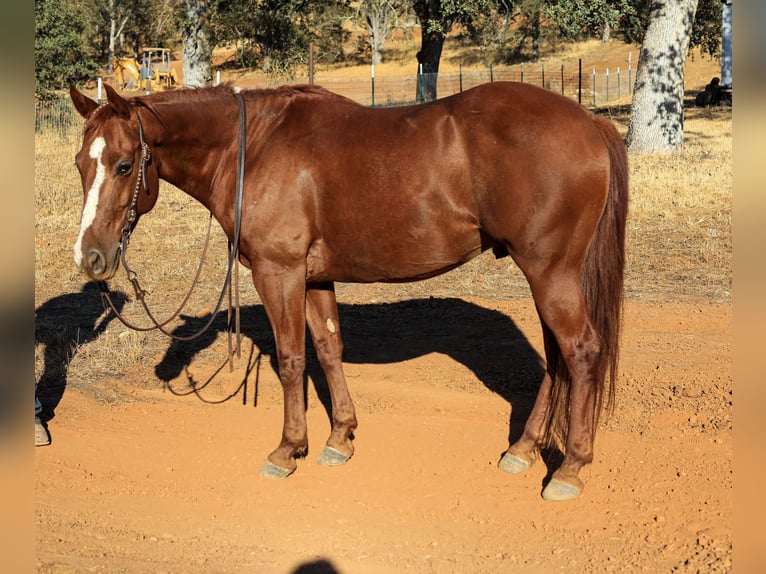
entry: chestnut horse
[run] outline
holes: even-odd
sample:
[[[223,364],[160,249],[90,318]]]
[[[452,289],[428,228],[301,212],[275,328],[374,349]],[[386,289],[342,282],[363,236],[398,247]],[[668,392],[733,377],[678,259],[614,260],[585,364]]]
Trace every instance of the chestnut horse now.
[[[228,86],[162,92],[125,99],[106,85],[107,101],[101,105],[71,87],[75,109],[87,119],[82,147],[76,157],[84,191],[84,208],[74,256],[78,268],[94,280],[107,281],[119,267],[121,235],[157,202],[159,178],[177,186],[207,207],[231,240],[238,236],[239,261],[250,270],[275,336],[279,373],[284,395],[284,423],[281,441],[262,466],[261,475],[287,477],[308,449],[304,385],[306,325],[330,387],[332,430],[318,461],[326,465],[344,464],[352,455],[356,415],[342,369],[342,340],[333,282],[405,282],[428,278],[455,268],[490,248],[499,257],[510,255],[527,278],[542,325],[547,370],[521,437],[506,450],[498,465],[510,474],[527,470],[539,456],[540,447],[556,443],[565,455],[541,494],[548,500],[576,499],[584,488],[578,472],[593,459],[594,437],[601,412],[611,409],[617,368],[624,271],[624,238],[628,199],[627,153],[614,125],[567,98],[544,89],[517,83],[491,83],[426,104],[383,109],[366,107],[315,86],[303,86],[247,91]],[[241,114],[246,118],[246,160],[239,160]]]

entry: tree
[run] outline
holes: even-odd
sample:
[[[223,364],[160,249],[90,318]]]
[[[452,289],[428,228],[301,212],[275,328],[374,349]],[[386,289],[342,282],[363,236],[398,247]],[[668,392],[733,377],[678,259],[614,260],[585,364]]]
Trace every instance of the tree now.
[[[303,0],[295,2],[294,19],[304,42],[301,61],[305,62],[310,42],[316,46],[316,60],[325,63],[335,63],[345,60],[344,46],[350,37],[350,31],[342,25],[347,22],[352,13],[351,0]]]
[[[514,18],[514,10],[515,6],[513,0],[496,0],[489,3],[487,7],[476,15],[466,26],[466,30],[472,43],[480,48],[484,62],[488,65],[495,59],[497,52],[511,40],[512,32],[511,24]]]
[[[278,0],[219,0],[218,7],[212,27],[215,45],[233,41],[239,48],[238,58],[242,65],[259,65],[266,72],[276,77],[292,75],[299,64],[305,63],[310,44],[314,43],[318,51],[317,60],[324,62],[334,62],[344,59],[343,45],[350,33],[342,27],[351,12],[348,0],[316,0],[312,1]]]
[[[211,43],[215,46],[230,43],[236,46],[238,55],[237,59],[240,66],[245,67],[253,64],[252,49],[252,40],[255,36],[257,27],[254,16],[258,9],[257,0],[219,0],[217,7],[215,18],[211,19]]]
[[[655,0],[650,11],[648,24],[644,37],[637,67],[635,88],[628,131],[626,141],[629,151],[636,153],[670,152],[683,148],[683,124],[684,66],[698,0]]]
[[[634,12],[632,0],[547,0],[544,10],[546,17],[551,19],[557,24],[562,35],[569,39],[577,39],[583,32],[591,36],[599,35],[603,41],[608,41],[613,28],[617,26],[620,20]]]
[[[185,86],[194,87],[201,87],[212,83],[212,47],[208,37],[208,29],[209,19],[212,15],[214,0],[183,0],[184,17],[182,34],[183,44],[183,81]]]
[[[136,54],[145,42],[154,21],[154,14],[163,4],[174,0],[70,0],[87,20],[90,28],[82,38],[82,42],[91,46],[97,52],[102,63],[111,71],[113,58],[130,54]],[[157,45],[155,41],[150,41],[150,45]]]
[[[690,39],[690,47],[700,47],[703,52],[713,57],[720,55],[722,35],[722,4],[732,0],[698,0],[698,5],[696,11]]]
[[[519,28],[522,33],[522,39],[531,39],[531,60],[537,62],[540,56],[539,43],[541,32],[541,22],[546,0],[517,0]]]
[[[109,24],[108,57],[107,66],[107,70],[110,75],[113,71],[113,61],[115,57],[115,46],[117,38],[121,35],[124,28],[130,17],[131,8],[119,0],[108,0],[105,8]]]
[[[721,14],[722,0],[698,0],[689,44],[689,48],[700,47],[702,51],[712,57],[718,56],[720,52],[722,29]],[[626,43],[642,43],[649,19],[649,14],[653,4],[652,0],[629,0],[629,10],[621,11],[618,26]],[[730,2],[732,0],[723,0],[723,3]]]
[[[355,17],[357,24],[368,31],[368,41],[372,55],[372,65],[382,63],[382,52],[391,31],[397,27],[399,21],[409,8],[408,2],[404,0],[361,0],[357,5]]]
[[[436,85],[440,59],[445,38],[455,23],[469,23],[475,16],[486,8],[488,0],[413,0],[413,8],[419,20],[421,28],[421,50],[417,53],[418,69],[418,77],[416,98],[418,102],[435,100],[437,95]]]
[[[65,88],[70,82],[78,82],[92,78],[96,72],[96,63],[82,41],[86,27],[85,17],[72,3],[65,0],[35,0],[35,92],[38,97],[50,97],[53,90]]]

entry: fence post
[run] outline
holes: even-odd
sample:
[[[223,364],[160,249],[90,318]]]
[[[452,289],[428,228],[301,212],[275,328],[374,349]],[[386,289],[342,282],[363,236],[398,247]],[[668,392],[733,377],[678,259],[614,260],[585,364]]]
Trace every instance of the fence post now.
[[[593,68],[592,77],[592,81],[593,103],[593,107],[596,107],[596,70],[597,69]]]
[[[606,98],[605,101],[609,103],[609,68],[606,68],[605,82],[606,82],[605,94]]]
[[[101,77],[100,76],[97,80],[97,103],[100,105],[102,102],[102,93],[103,81]]]
[[[621,75],[620,68],[618,65],[617,70],[617,95],[618,101],[621,97]]]
[[[375,72],[374,61],[371,66],[371,106],[375,108]]]
[[[524,81],[524,62],[522,62],[520,66],[521,66],[521,73],[520,80],[522,84]]]
[[[578,65],[578,103],[582,105],[582,60],[580,57]]]
[[[460,63],[459,68],[459,90],[462,94],[463,88],[463,80],[462,63]]]
[[[416,103],[424,103],[424,96],[423,73],[423,66],[421,62],[418,68],[418,83]]]
[[[315,69],[314,62],[314,44],[312,41],[309,45],[309,55],[308,70],[308,74],[309,84],[312,85],[314,84],[314,73]]]
[[[144,56],[144,69],[142,73],[144,77],[145,87],[145,92],[147,95],[151,93],[152,89],[151,78],[149,74],[151,67],[151,59],[149,55]]]
[[[541,66],[541,85],[544,89],[545,87],[545,72],[544,63],[542,63]]]
[[[491,84],[494,80],[493,79],[493,65],[491,64],[489,66],[490,78],[490,82]]]
[[[561,94],[563,95],[565,94],[564,85],[564,66],[565,65],[561,64]]]

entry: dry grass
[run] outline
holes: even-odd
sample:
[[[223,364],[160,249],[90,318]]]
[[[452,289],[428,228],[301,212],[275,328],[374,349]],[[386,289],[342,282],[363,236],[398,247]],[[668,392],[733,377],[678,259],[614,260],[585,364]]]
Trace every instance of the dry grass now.
[[[627,288],[630,296],[663,298],[681,296],[697,296],[730,301],[731,293],[732,244],[731,214],[732,210],[732,136],[731,109],[703,110],[687,106],[687,118],[685,126],[686,141],[684,151],[679,154],[631,157],[631,211],[627,240],[628,247]]]
[[[674,299],[682,296],[731,301],[732,232],[731,227],[732,187],[732,136],[731,109],[703,110],[688,106],[686,126],[686,149],[679,154],[631,157],[631,210],[628,228],[626,289],[628,298]],[[66,385],[91,386],[103,400],[111,400],[117,391],[94,384],[131,374],[131,384],[158,385],[152,368],[168,350],[169,341],[163,334],[132,332],[103,311],[98,292],[77,273],[70,254],[78,229],[83,193],[73,159],[79,145],[79,133],[66,138],[43,134],[36,137],[35,152],[35,237],[36,375],[43,378],[50,393]],[[148,300],[157,316],[166,317],[183,297],[197,268],[208,220],[206,211],[179,190],[163,183],[157,208],[143,219],[129,249],[129,260],[149,293]],[[522,276],[509,258],[496,261],[489,253],[454,271],[424,282],[396,285],[338,285],[338,297],[342,303],[367,303],[426,297],[459,297],[508,298],[528,296],[528,288]],[[225,271],[226,239],[214,223],[210,251],[201,282],[185,313],[202,319],[211,312],[221,289]],[[112,289],[125,295],[124,312],[138,323],[147,323],[122,272],[111,284]],[[259,301],[246,271],[241,271],[242,304],[253,305]],[[206,346],[200,357],[210,356],[219,363],[225,344],[221,335],[215,345]],[[628,125],[627,109],[606,110],[624,134]],[[103,321],[106,326],[96,334],[93,327]]]

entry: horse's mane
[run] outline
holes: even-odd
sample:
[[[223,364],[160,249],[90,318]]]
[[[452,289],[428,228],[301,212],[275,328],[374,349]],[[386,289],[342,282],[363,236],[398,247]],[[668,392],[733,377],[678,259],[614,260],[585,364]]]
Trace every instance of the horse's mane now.
[[[158,111],[158,105],[170,103],[188,103],[203,104],[220,101],[222,97],[229,97],[238,92],[242,93],[246,100],[255,100],[264,97],[291,99],[296,98],[327,98],[351,101],[344,97],[319,86],[313,85],[286,85],[273,88],[241,89],[228,82],[216,86],[157,91],[150,94],[130,97],[128,101],[133,107],[142,107],[148,109],[160,119],[161,115]],[[96,129],[113,117],[115,112],[109,105],[103,104],[93,112],[85,127],[86,132]]]
[[[286,85],[273,88],[240,89],[228,81],[219,85],[211,87],[187,88],[179,90],[166,90],[143,96],[137,96],[131,99],[135,105],[143,105],[150,108],[152,104],[171,102],[184,102],[205,103],[223,96],[229,96],[239,92],[247,99],[255,99],[265,96],[273,96],[290,98],[297,97],[342,97],[316,85]]]

